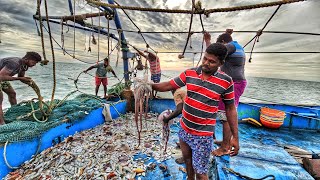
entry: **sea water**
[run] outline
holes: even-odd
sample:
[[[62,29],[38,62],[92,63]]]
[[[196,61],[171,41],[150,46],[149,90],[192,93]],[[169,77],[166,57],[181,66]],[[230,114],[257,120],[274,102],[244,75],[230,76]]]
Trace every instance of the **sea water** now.
[[[256,102],[277,103],[288,104],[311,105],[316,105],[320,106],[320,96],[319,92],[320,88],[320,82],[304,81],[297,80],[277,79],[258,77],[247,77],[248,83],[246,90],[240,100],[242,102]],[[76,89],[74,81],[80,73],[92,65],[93,64],[75,63],[66,63],[58,62],[56,65],[56,82],[55,99],[63,99],[67,94]],[[45,100],[50,100],[52,95],[52,90],[54,81],[53,76],[52,64],[44,66],[38,65],[29,69],[25,74],[34,80],[41,90],[41,94]],[[94,94],[95,86],[94,77],[92,77],[95,73],[95,69],[93,69],[86,74],[82,73],[79,78],[77,84],[80,91],[89,94]],[[10,82],[17,93],[17,98],[18,102],[25,100],[29,100],[37,97],[33,89],[24,84],[19,81]],[[162,70],[163,75],[162,76],[161,81],[165,81],[170,79],[179,75],[182,71]],[[120,81],[113,77],[110,72],[108,80],[108,88]],[[120,80],[123,79],[123,69],[120,67],[113,67]],[[4,96],[4,100],[3,104],[4,108],[10,107],[6,94]],[[159,93],[160,97],[172,98],[171,93]],[[103,96],[103,88],[101,85],[98,96]],[[145,72],[138,72],[138,76],[140,76]]]

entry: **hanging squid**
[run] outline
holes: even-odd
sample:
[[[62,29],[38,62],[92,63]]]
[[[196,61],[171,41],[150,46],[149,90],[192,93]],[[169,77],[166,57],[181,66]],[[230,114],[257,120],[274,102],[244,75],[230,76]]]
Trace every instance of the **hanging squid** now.
[[[135,80],[137,83],[134,89],[135,107],[135,119],[138,135],[138,146],[140,146],[141,137],[142,123],[142,117],[144,113],[146,119],[147,116],[148,108],[148,101],[152,93],[151,94],[152,90],[150,84],[148,84],[147,77],[146,75],[144,78],[145,79],[137,79]]]

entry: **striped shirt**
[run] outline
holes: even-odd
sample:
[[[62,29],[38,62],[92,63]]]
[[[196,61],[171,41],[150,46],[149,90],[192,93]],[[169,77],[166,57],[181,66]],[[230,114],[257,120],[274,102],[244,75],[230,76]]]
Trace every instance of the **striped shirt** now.
[[[210,76],[207,80],[203,80],[202,70],[201,65],[197,68],[188,69],[175,78],[170,81],[171,85],[175,88],[179,88],[183,86],[187,86],[187,96],[183,107],[182,116],[180,120],[181,127],[187,132],[194,135],[203,136],[212,136],[216,122],[217,113],[219,100],[222,99],[225,104],[229,104],[234,103],[234,90],[232,78],[219,70]]]
[[[150,70],[151,74],[157,74],[161,73],[160,62],[159,57],[158,57],[155,55],[149,52],[148,56],[147,54],[147,59],[149,62],[150,66]]]

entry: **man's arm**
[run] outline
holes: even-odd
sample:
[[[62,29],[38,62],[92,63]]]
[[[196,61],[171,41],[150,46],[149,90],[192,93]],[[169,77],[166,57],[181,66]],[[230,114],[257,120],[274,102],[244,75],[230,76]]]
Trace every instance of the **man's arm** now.
[[[204,32],[204,38],[206,45],[207,48],[211,43],[211,36],[208,32]]]
[[[148,53],[149,54],[149,58],[148,59],[151,57],[151,59],[152,61],[157,59],[158,57],[153,53],[146,50],[144,52]],[[150,56],[150,55],[151,55],[151,56]]]
[[[20,77],[12,77],[11,75],[11,71],[9,70],[5,67],[1,69],[0,74],[0,81],[9,81],[20,80]]]
[[[165,82],[157,83],[151,85],[153,90],[159,91],[162,92],[169,91],[175,89],[171,84],[170,81]]]
[[[231,132],[232,132],[232,137],[233,135],[231,142],[231,149],[233,146],[233,152],[231,152],[232,157],[233,156],[238,154],[239,149],[239,145],[238,128],[238,122],[237,111],[235,106],[234,103],[229,103],[231,104],[225,104],[225,108],[227,120],[229,124]]]
[[[147,58],[147,56],[141,51],[134,46],[133,47],[139,54],[140,55],[144,57],[145,58]]]
[[[92,69],[96,67],[95,66],[94,64],[93,66],[91,66],[87,69],[82,72],[86,73]]]
[[[176,107],[175,111],[172,112],[169,116],[165,117],[164,116],[163,122],[166,123],[167,123],[172,119],[176,117],[182,113],[183,105],[183,103],[179,103]]]
[[[24,77],[25,76],[25,72],[27,71],[20,71],[18,75],[18,77]]]
[[[228,53],[228,55],[233,54],[236,50],[236,48],[234,44],[231,44],[230,43],[226,44],[226,45]]]
[[[111,70],[111,72],[114,76],[115,77],[117,78],[117,76],[114,71],[115,70]]]

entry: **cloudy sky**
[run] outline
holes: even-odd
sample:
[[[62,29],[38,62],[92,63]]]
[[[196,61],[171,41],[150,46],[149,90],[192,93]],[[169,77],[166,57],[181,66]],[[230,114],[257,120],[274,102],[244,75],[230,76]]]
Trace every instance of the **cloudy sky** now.
[[[36,51],[41,53],[41,41],[38,35],[35,23],[32,17],[36,9],[36,0],[26,1],[16,0],[0,1],[0,37],[2,42],[0,46],[0,57],[15,56],[23,56],[26,51]],[[246,63],[246,72],[247,76],[269,77],[273,78],[307,80],[320,82],[320,54],[253,54],[252,63]],[[293,4],[283,5],[275,16],[265,29],[267,31],[288,31],[299,32],[320,33],[320,0],[309,0]],[[262,28],[277,7],[223,13],[211,14],[209,18],[203,17],[204,27],[206,31],[222,31],[228,28],[232,28],[236,31],[255,31]],[[254,51],[286,51],[290,52],[299,51],[315,51],[320,52],[320,36],[303,35],[269,34],[265,33],[260,38],[260,42],[256,44]],[[132,19],[142,31],[188,31],[190,15],[131,11],[126,11]],[[145,39],[151,47],[157,51],[182,51],[186,42],[187,34],[161,34],[144,34]],[[191,9],[191,0],[128,0],[124,1],[118,0],[118,4],[130,6],[177,9]],[[178,59],[178,54],[160,54],[162,70],[182,70],[190,67],[199,60],[200,54],[189,54],[183,59]],[[90,33],[75,29],[76,39],[75,53],[77,58],[93,64],[97,59],[97,45],[91,45],[92,53],[87,53]],[[202,1],[203,7],[207,9],[245,5],[275,1],[273,0],[215,0],[213,1]],[[49,9],[49,15],[54,16],[70,15],[67,0],[48,1]],[[145,51],[145,43],[139,34],[126,31],[125,35],[128,42]],[[66,50],[73,55],[73,28],[64,28]],[[76,14],[98,12],[97,8],[92,8],[81,0],[76,0]],[[201,51],[202,34],[194,34],[191,38],[192,50],[188,44],[187,51]],[[55,43],[54,47],[57,61],[79,63],[75,59],[63,54],[59,47]],[[253,33],[233,33],[233,39],[244,45],[256,34]],[[122,25],[124,30],[138,31],[122,11],[118,10]],[[107,40],[106,36],[100,36],[100,59],[107,55]],[[61,26],[52,24],[53,37],[61,44]],[[192,31],[202,31],[198,14],[193,19]],[[45,36],[46,52],[50,60],[50,47],[47,32]],[[106,18],[101,18],[101,26],[107,27]],[[94,24],[98,26],[98,18],[94,18]],[[116,60],[116,51],[110,56]],[[110,22],[110,27],[115,28],[114,22]],[[219,34],[212,34],[213,41]],[[251,51],[251,44],[244,50]],[[117,42],[112,40],[112,48]],[[115,30],[111,30],[112,34],[117,34]],[[41,12],[44,16],[44,6]],[[99,39],[96,33],[94,38]],[[91,23],[90,19],[85,21]]]

